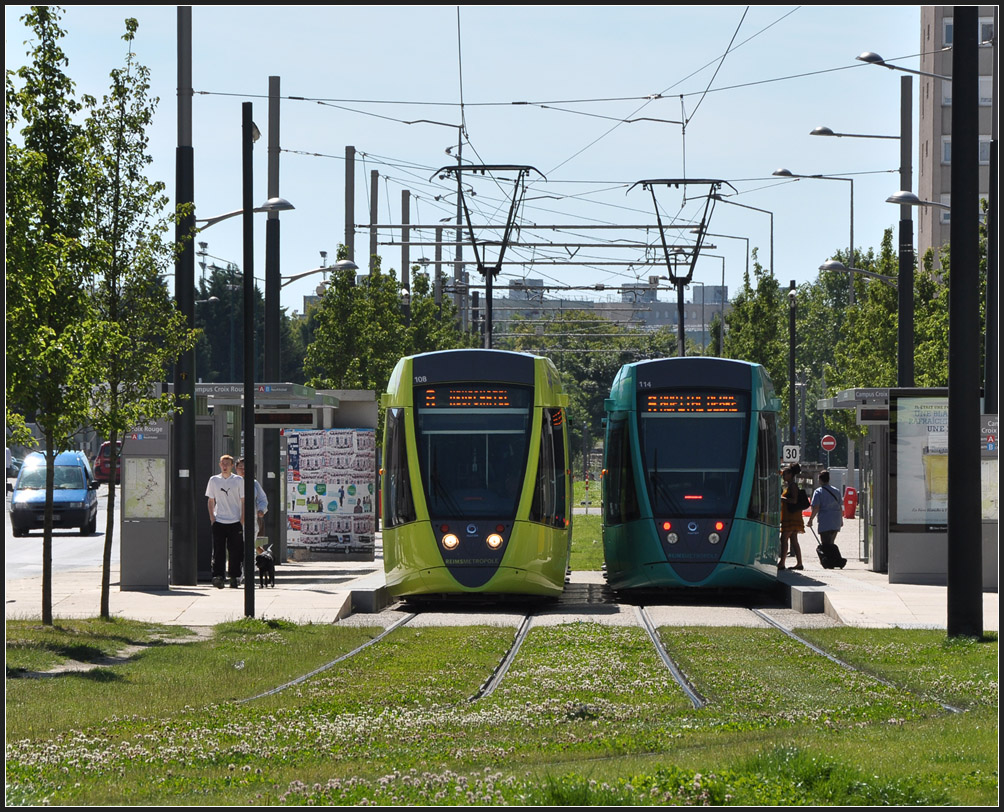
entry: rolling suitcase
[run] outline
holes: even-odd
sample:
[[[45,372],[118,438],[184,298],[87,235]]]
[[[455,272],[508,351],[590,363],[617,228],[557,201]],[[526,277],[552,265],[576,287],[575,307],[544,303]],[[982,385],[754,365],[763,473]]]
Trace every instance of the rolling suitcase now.
[[[843,569],[847,562],[841,555],[837,546],[833,543],[825,544],[821,542],[813,527],[808,527],[818,542],[816,550],[821,564],[824,569],[832,569],[836,568]]]

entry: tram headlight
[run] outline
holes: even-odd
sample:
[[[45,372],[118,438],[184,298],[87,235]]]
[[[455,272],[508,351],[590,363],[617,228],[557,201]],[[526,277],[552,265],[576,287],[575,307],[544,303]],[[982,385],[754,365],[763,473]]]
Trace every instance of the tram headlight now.
[[[459,539],[455,534],[447,533],[442,537],[442,546],[448,550],[453,550],[457,548],[459,544]]]
[[[492,533],[487,536],[486,541],[487,544],[491,549],[496,550],[503,544],[503,539],[501,535],[497,533]]]
[[[677,532],[671,532],[667,534],[666,539],[667,543],[674,544],[678,542],[679,538]]]
[[[711,532],[708,537],[708,541],[712,544],[718,544],[720,540],[720,535],[716,532]]]

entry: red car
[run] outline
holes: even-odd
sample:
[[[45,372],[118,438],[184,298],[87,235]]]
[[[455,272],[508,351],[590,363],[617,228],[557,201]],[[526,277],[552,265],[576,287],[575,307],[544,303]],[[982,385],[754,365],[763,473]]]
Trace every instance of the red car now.
[[[110,479],[110,459],[111,443],[106,441],[102,444],[94,461],[93,470],[95,479],[102,482],[108,482]],[[118,456],[115,475],[115,484],[119,483],[121,472],[121,457]],[[118,452],[121,455],[121,442],[117,442]]]

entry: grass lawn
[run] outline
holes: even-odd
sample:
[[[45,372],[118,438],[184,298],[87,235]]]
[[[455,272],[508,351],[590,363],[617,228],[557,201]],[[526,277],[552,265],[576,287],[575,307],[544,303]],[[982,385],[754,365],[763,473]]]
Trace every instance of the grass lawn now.
[[[7,622],[7,804],[571,804],[898,805],[995,804],[997,799],[997,638],[959,643],[938,632],[838,629],[812,631],[817,641],[845,659],[897,683],[897,689],[842,668],[771,629],[661,628],[666,646],[711,704],[696,712],[673,684],[641,629],[582,623],[534,627],[500,688],[486,700],[470,701],[509,646],[513,630],[495,627],[403,628],[375,646],[280,694],[243,704],[234,701],[287,681],[357,646],[375,631],[247,620],[218,627],[210,640],[150,645],[126,664],[38,679],[11,667],[13,656],[39,631],[27,622]],[[119,622],[94,621],[51,633],[44,644],[51,651],[86,633],[95,649],[122,649]],[[949,714],[936,699],[966,708]],[[144,624],[154,642],[161,630]]]

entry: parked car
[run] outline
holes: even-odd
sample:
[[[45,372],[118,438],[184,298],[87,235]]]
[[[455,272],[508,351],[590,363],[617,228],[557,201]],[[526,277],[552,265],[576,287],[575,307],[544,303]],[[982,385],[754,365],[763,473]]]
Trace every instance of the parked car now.
[[[53,528],[77,527],[82,535],[94,533],[97,527],[98,498],[96,492],[99,485],[84,454],[78,451],[60,452],[55,458],[53,502]],[[30,530],[44,528],[46,474],[47,470],[45,455],[34,451],[26,457],[16,480],[10,502],[10,516],[14,537],[24,537]]]
[[[108,482],[110,479],[110,459],[111,443],[107,441],[102,444],[94,461],[94,477],[100,482]],[[121,456],[117,458],[115,477],[115,484],[119,483],[121,474]],[[118,441],[118,453],[121,454],[122,443]]]

